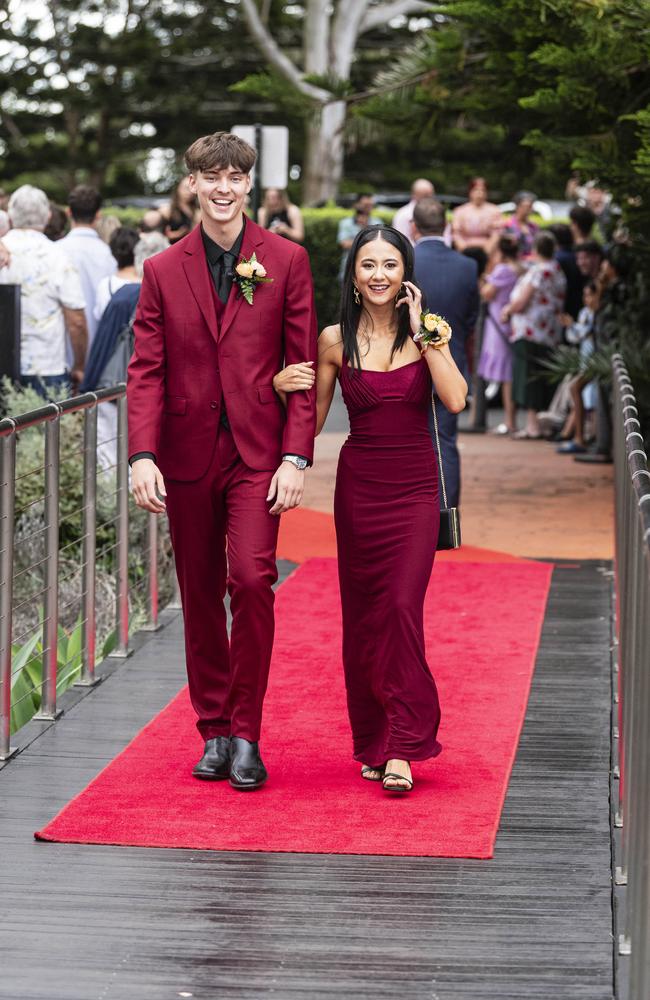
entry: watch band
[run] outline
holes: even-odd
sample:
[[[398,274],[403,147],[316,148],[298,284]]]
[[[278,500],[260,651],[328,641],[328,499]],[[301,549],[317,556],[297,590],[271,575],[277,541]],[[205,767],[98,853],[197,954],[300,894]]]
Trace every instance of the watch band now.
[[[292,454],[282,454],[282,461],[288,461],[295,465],[300,471],[304,471],[307,467],[309,463],[307,459],[303,456]]]

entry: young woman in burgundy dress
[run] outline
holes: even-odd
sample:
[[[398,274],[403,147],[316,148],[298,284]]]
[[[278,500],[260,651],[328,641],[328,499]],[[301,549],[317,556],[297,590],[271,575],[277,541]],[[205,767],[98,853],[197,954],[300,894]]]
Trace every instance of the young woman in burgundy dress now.
[[[420,348],[413,338],[421,329],[421,292],[413,282],[413,252],[408,240],[391,227],[367,227],[357,235],[350,251],[343,286],[340,324],[327,327],[320,334],[317,379],[318,432],[323,428],[338,378],[350,418],[350,434],[339,456],[334,504],[343,623],[343,661],[355,759],[362,763],[362,777],[381,782],[388,792],[407,792],[413,785],[410,763],[436,756],[441,749],[436,737],[440,718],[437,690],[424,654],[423,605],[435,555],[439,523],[437,464],[428,425],[432,386],[446,407],[456,413],[464,408],[467,386],[447,346]],[[279,394],[311,387],[315,376],[309,365],[288,365],[273,381]]]

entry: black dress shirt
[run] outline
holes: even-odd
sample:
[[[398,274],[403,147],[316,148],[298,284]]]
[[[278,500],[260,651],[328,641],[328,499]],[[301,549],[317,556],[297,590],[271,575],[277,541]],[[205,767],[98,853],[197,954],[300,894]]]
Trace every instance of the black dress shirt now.
[[[215,290],[221,302],[225,304],[229,296],[234,278],[234,268],[240,254],[245,228],[245,222],[238,236],[230,250],[226,250],[209,237],[202,226],[201,231],[202,239],[206,254],[209,269]]]

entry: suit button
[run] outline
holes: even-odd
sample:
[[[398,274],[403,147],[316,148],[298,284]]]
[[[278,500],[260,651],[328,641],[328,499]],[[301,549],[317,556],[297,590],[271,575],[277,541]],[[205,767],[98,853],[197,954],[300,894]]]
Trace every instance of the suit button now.
[[[210,401],[210,408],[214,410],[218,408],[218,404],[217,402],[213,400],[214,401]]]

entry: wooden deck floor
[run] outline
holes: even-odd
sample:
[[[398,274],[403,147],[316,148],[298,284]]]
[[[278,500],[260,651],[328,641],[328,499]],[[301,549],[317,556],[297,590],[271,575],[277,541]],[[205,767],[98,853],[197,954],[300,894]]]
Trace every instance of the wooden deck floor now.
[[[127,663],[110,667],[106,681],[70,708],[54,726],[33,723],[23,735],[29,746],[0,771],[0,900],[0,999],[5,1000],[162,1000],[186,996],[208,1000],[347,1000],[383,998],[412,1000],[611,1000],[613,993],[609,804],[610,731],[609,588],[606,564],[585,561],[556,567],[529,707],[493,861],[201,852],[34,843],[31,835],[91,779],[183,684],[182,633],[178,617],[166,612],[163,631],[138,638],[139,650]]]

